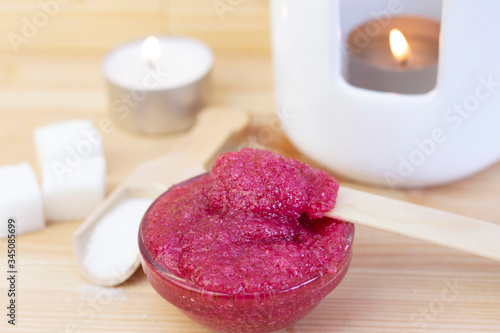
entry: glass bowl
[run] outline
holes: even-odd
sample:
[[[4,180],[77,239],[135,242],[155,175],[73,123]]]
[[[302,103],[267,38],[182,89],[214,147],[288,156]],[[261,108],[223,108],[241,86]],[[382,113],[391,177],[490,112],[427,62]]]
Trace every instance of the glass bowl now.
[[[285,290],[267,291],[244,294],[228,294],[213,292],[205,290],[191,282],[175,275],[153,259],[143,240],[150,210],[155,206],[156,200],[145,214],[139,229],[139,247],[141,255],[142,267],[149,282],[159,295],[185,313],[190,318],[200,324],[221,332],[257,332],[262,333],[275,331],[289,326],[306,315],[342,281],[350,265],[352,253],[352,242],[354,234],[354,225],[351,225],[350,232],[347,238],[344,257],[338,265],[336,272],[319,275],[301,284]],[[204,175],[190,179],[173,187],[186,185]],[[167,190],[157,201],[171,191]]]

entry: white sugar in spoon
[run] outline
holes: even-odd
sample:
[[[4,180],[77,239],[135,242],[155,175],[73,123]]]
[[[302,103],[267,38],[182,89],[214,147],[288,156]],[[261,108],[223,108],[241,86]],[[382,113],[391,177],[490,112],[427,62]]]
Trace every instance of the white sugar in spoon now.
[[[344,187],[340,187],[338,194],[337,203],[334,209],[326,213],[325,216],[377,229],[442,246],[466,252],[487,258],[500,261],[500,225],[409,203],[380,196]]]
[[[212,159],[232,135],[247,126],[249,119],[248,114],[239,110],[211,107],[201,112],[193,129],[170,153],[162,157],[141,164],[124,182],[120,184],[100,206],[91,214],[75,232],[73,236],[73,251],[78,266],[83,276],[93,283],[104,286],[115,286],[127,280],[136,270],[140,265],[140,254],[137,245],[138,226],[148,201],[152,201],[174,184],[202,173],[206,172],[204,165]],[[110,219],[132,219],[131,223],[120,223],[120,230],[114,233]],[[123,248],[123,252],[110,258],[105,257],[114,251],[113,244],[120,244]],[[104,236],[93,233],[101,222],[100,232],[106,232]],[[99,246],[99,249],[88,250],[89,243],[93,246]],[[123,205],[130,200],[134,201],[132,205]],[[130,211],[137,208],[142,211]],[[89,269],[89,263],[94,265]]]

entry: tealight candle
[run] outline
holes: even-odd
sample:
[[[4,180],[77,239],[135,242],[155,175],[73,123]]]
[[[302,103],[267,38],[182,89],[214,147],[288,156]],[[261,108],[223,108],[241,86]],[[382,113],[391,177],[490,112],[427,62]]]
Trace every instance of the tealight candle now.
[[[210,49],[203,43],[193,39],[177,37],[150,37],[145,40],[134,41],[120,46],[107,55],[103,63],[103,72],[108,84],[111,114],[115,121],[129,128],[144,133],[157,134],[183,130],[189,127],[194,123],[197,111],[208,103],[209,93],[209,76],[213,63],[213,55]]]
[[[439,23],[428,19],[413,17],[393,17],[388,24],[381,21],[371,21],[357,28],[350,33],[347,43],[348,56],[344,72],[346,80],[352,85],[371,90],[409,94],[419,94],[429,92],[435,87],[437,75],[437,67],[439,44],[439,33],[440,27]]]

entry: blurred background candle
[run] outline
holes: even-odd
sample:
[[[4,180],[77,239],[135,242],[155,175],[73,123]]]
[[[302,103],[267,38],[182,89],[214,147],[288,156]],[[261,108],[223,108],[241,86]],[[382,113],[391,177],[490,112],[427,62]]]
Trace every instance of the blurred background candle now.
[[[107,55],[103,63],[103,72],[108,84],[111,114],[114,121],[126,127],[143,133],[154,134],[173,132],[189,128],[194,122],[197,111],[208,104],[210,89],[209,75],[213,64],[213,55],[210,49],[203,43],[194,39],[175,37],[155,37],[151,36],[144,40],[138,40],[120,46]]]
[[[415,17],[393,17],[387,25],[373,20],[366,23],[355,29],[350,33],[347,43],[347,58],[345,62],[344,75],[347,81],[354,86],[372,90],[408,94],[419,94],[431,91],[436,84],[440,26],[438,22],[423,18]],[[378,31],[373,29],[378,26]]]

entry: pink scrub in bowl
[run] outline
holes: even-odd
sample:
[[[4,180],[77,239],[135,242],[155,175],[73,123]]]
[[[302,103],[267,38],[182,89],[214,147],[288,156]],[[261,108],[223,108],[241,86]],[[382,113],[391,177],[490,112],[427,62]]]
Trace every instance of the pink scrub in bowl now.
[[[304,316],[338,285],[345,275],[350,263],[354,228],[352,224],[321,217],[334,207],[338,186],[336,180],[325,172],[268,151],[247,148],[235,153],[221,154],[210,173],[193,178],[170,189],[155,201],[146,213],[140,227],[139,242],[144,270],[150,283],[160,295],[183,311],[196,322],[222,332],[271,332],[288,326]]]

